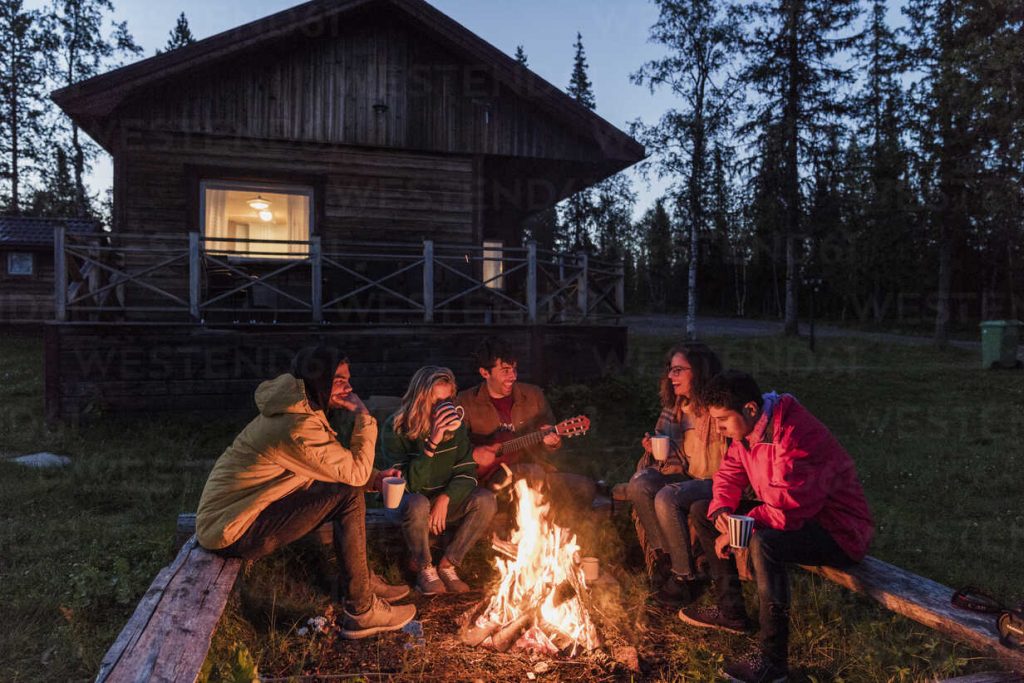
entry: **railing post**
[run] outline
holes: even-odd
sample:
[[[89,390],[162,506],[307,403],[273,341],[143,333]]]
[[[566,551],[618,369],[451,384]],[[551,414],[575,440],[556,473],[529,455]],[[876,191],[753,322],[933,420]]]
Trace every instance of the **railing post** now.
[[[615,302],[617,310],[620,315],[624,315],[625,311],[625,265],[624,262],[619,264],[617,271],[617,278],[615,286]]]
[[[584,252],[578,252],[580,271],[578,277],[577,298],[578,306],[581,312],[581,316],[585,321],[589,316],[589,305],[588,258],[588,254]]]
[[[201,319],[200,314],[201,265],[200,254],[200,241],[198,232],[189,232],[189,291],[190,315],[193,321],[197,322]]]
[[[537,322],[537,246],[536,242],[531,240],[527,246],[527,265],[526,300],[528,322],[532,324]]]
[[[424,322],[431,323],[434,321],[434,243],[430,240],[424,240],[423,245],[423,290]]]
[[[320,236],[310,236],[309,254],[311,263],[311,305],[313,321],[320,324],[323,320],[322,303],[322,245]]]
[[[55,279],[55,316],[57,321],[64,322],[67,318],[67,275],[65,245],[65,229],[62,225],[54,228],[54,257]]]

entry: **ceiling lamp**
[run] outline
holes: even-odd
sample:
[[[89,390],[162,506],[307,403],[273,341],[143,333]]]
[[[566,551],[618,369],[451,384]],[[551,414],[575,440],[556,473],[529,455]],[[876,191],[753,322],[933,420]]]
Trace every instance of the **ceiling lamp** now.
[[[250,200],[247,203],[251,208],[257,211],[263,211],[269,208],[270,202],[264,199],[259,195],[257,197]]]
[[[259,210],[258,214],[260,219],[265,222],[269,222],[273,220],[273,215],[272,211],[268,210],[269,209]]]

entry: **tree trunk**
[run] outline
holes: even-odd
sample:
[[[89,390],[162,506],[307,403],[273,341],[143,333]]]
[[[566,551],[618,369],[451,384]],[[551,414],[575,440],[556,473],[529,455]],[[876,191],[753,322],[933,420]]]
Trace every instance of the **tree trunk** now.
[[[694,119],[692,127],[692,136],[693,148],[691,162],[691,171],[688,181],[689,209],[691,222],[690,229],[690,258],[688,266],[688,298],[686,324],[686,339],[695,340],[697,336],[699,241],[704,215],[701,188],[701,184],[705,174],[706,133],[704,126],[703,111],[706,75],[700,65],[694,93]]]
[[[798,150],[799,138],[798,119],[800,90],[798,81],[801,67],[799,56],[799,20],[802,13],[798,2],[788,2],[787,26],[787,56],[788,84],[783,115],[785,162],[784,195],[786,205],[785,226],[785,242],[786,260],[784,334],[789,335],[798,335],[797,296],[797,272],[796,241],[800,228],[800,199]]]

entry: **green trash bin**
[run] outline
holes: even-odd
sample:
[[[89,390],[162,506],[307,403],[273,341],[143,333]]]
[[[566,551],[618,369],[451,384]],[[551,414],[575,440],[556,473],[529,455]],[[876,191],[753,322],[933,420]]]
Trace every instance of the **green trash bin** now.
[[[982,366],[987,369],[992,368],[1013,368],[1018,366],[1017,352],[1020,336],[1020,328],[1024,325],[1021,321],[1011,320],[993,320],[980,323],[982,339]]]

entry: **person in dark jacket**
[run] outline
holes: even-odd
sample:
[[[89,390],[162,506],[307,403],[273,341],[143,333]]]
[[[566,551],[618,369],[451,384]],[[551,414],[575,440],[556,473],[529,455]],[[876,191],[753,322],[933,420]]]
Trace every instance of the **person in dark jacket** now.
[[[725,667],[726,675],[743,682],[784,681],[787,677],[790,596],[786,564],[846,567],[864,558],[874,531],[872,517],[851,457],[824,425],[790,394],[762,393],[754,379],[746,372],[726,371],[707,385],[704,400],[719,431],[731,442],[713,482],[713,499],[691,507],[691,515],[707,552],[717,600],[716,606],[682,608],[678,617],[692,625],[741,633],[749,627],[735,564],[730,557],[728,515],[745,513],[754,519],[754,531],[748,547],[757,581],[759,600],[759,649]],[[742,492],[750,486],[758,501],[741,501]]]
[[[392,514],[400,520],[404,537],[410,552],[410,563],[417,574],[417,587],[424,596],[448,592],[467,592],[469,588],[456,571],[468,550],[488,527],[496,511],[496,501],[493,492],[477,486],[476,468],[466,426],[451,401],[458,390],[451,369],[426,365],[414,374],[398,411],[385,422],[381,443],[380,466],[400,471],[406,478],[408,491]],[[429,535],[442,535],[450,523],[459,526],[435,569],[430,552]]]

